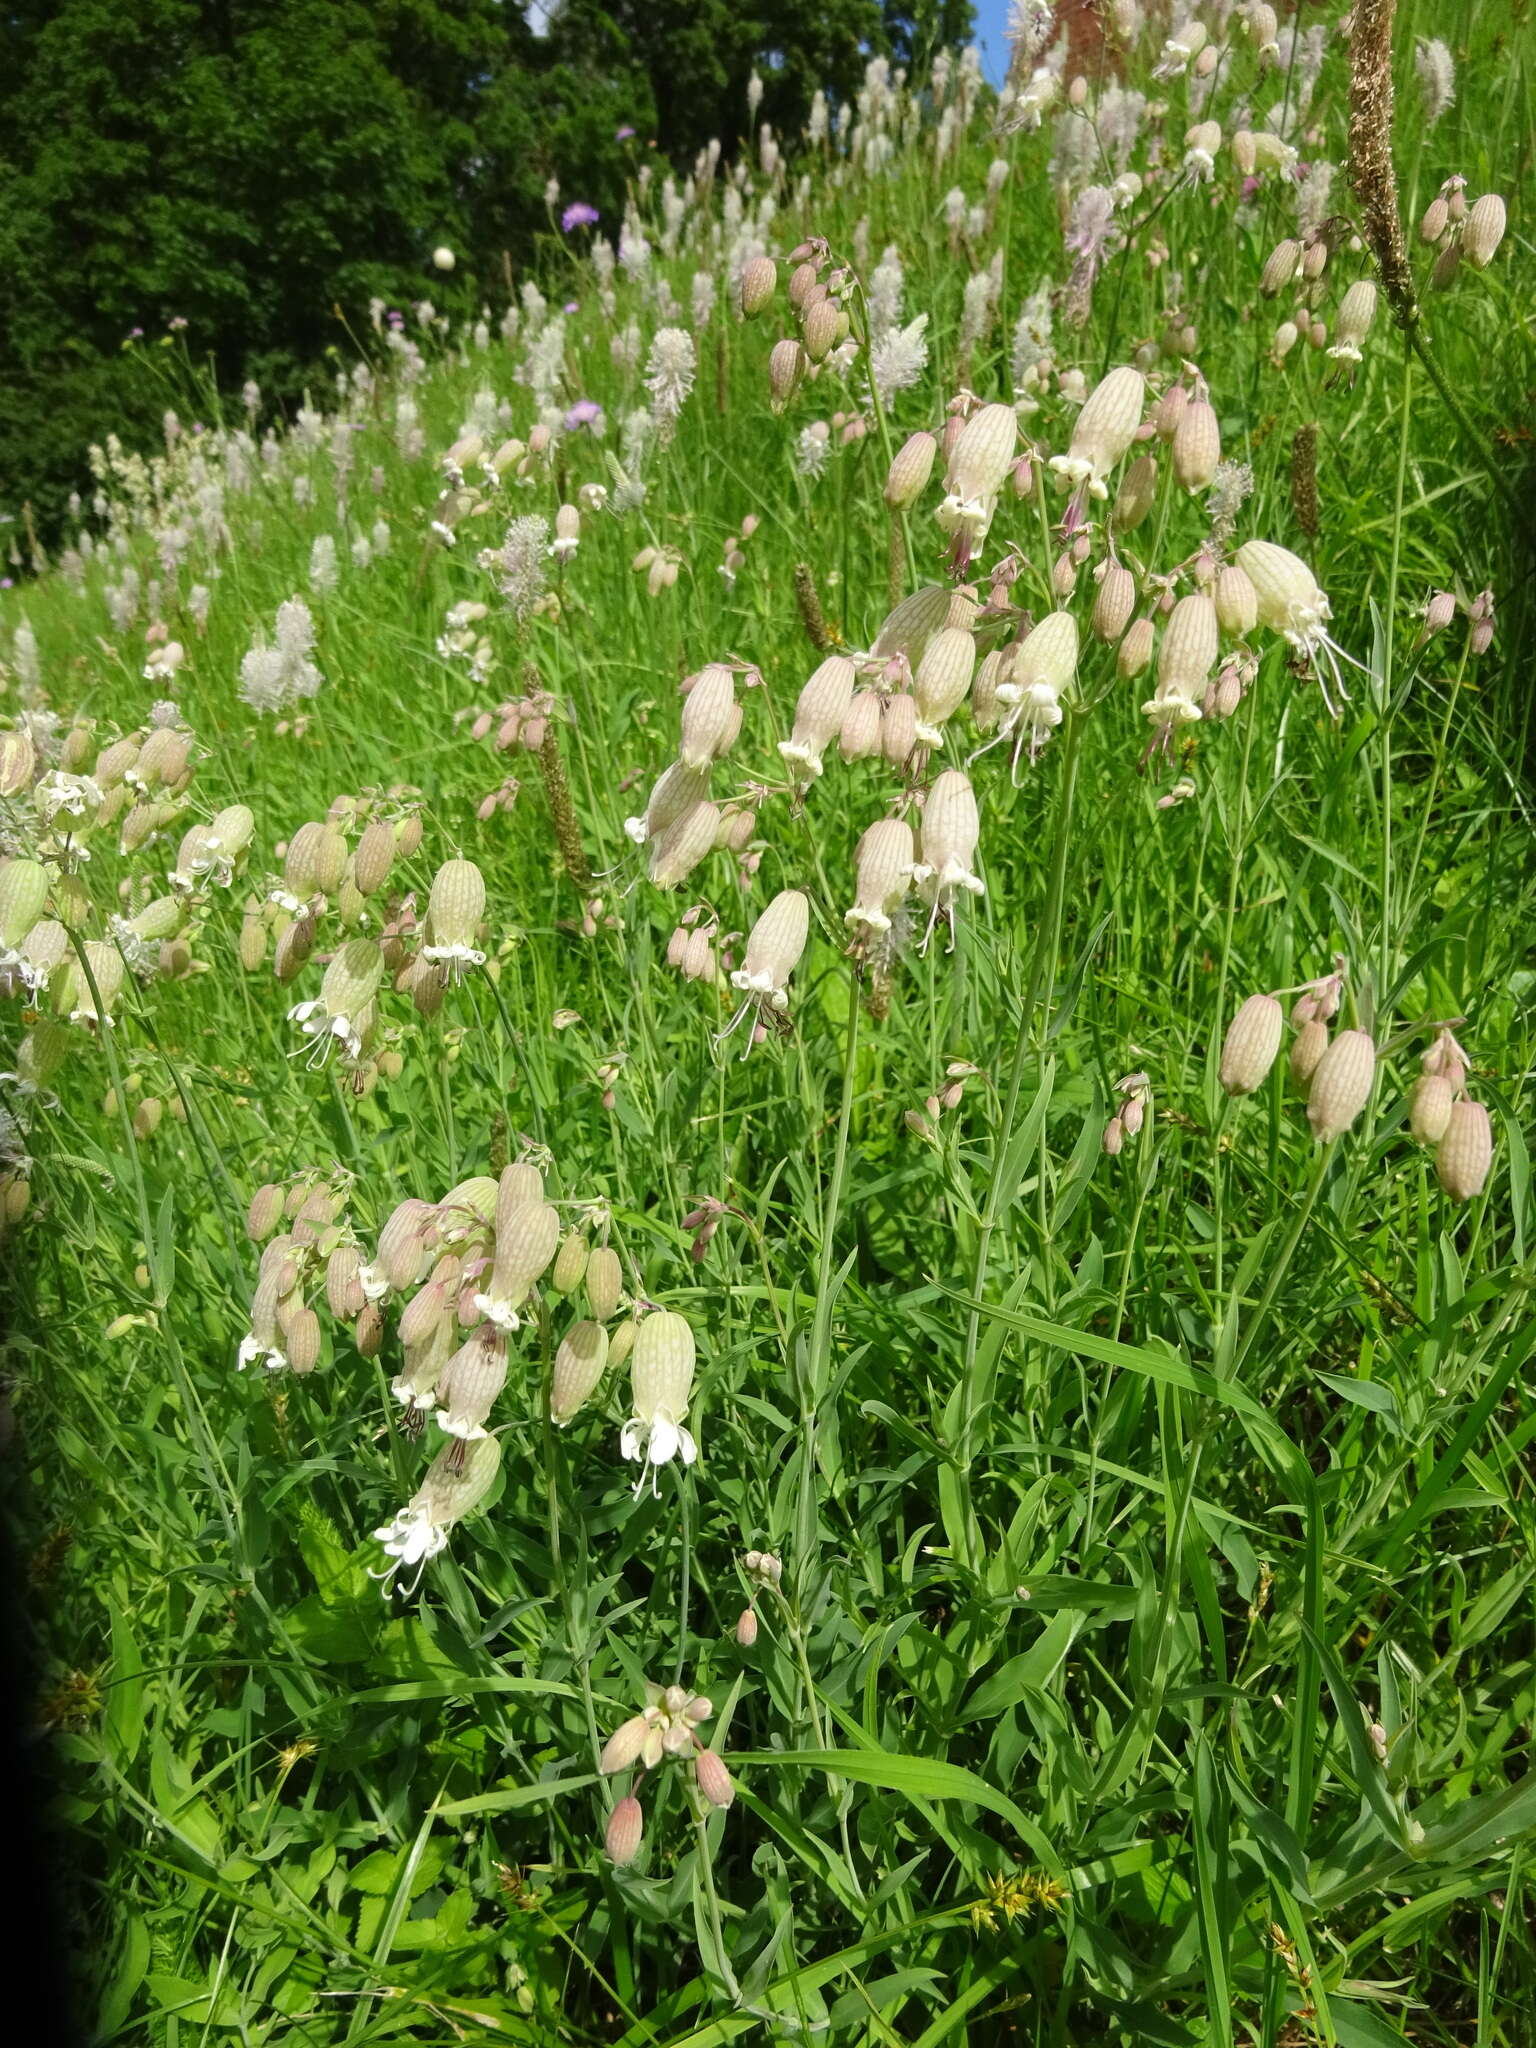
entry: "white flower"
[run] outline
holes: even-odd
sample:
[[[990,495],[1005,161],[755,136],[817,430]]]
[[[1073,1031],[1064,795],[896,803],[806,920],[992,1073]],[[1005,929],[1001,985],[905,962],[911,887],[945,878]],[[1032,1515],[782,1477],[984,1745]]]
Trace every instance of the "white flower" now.
[[[501,1458],[500,1440],[492,1435],[470,1440],[455,1439],[436,1456],[414,1498],[384,1527],[374,1531],[390,1561],[383,1571],[370,1574],[384,1581],[385,1592],[401,1567],[416,1568],[410,1591],[414,1591],[427,1562],[446,1548],[452,1528],[478,1505],[496,1478]]]
[[[294,1006],[288,1012],[289,1020],[298,1023],[305,1038],[313,1042],[309,1065],[313,1067],[324,1063],[335,1041],[340,1043],[353,1061],[361,1055],[361,1040],[352,1022],[347,1016],[327,1014],[322,1000],[313,999]]]
[[[694,1373],[695,1353],[692,1332],[683,1316],[664,1312],[648,1315],[638,1326],[631,1367],[634,1414],[621,1431],[621,1452],[625,1459],[643,1466],[634,1491],[637,1499],[648,1477],[656,1493],[656,1469],[680,1454],[685,1465],[692,1466],[699,1456],[696,1441],[684,1424]]]
[[[288,1362],[284,1353],[276,1347],[264,1343],[252,1332],[242,1339],[237,1351],[237,1370],[243,1371],[247,1365],[258,1361],[268,1370],[277,1371],[286,1369]]]

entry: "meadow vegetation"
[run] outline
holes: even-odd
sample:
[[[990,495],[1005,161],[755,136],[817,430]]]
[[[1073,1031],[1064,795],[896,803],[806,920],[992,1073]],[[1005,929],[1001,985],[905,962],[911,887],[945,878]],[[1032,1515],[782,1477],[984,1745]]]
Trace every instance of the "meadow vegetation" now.
[[[1510,2044],[1531,2039],[1532,1388],[1530,653],[1522,399],[1536,381],[1527,190],[1531,45],[1523,9],[1109,5],[1062,27],[1025,0],[1002,95],[962,56],[915,78],[876,58],[854,98],[745,149],[633,175],[622,221],[565,190],[559,259],[508,289],[444,243],[416,304],[350,307],[356,350],[292,417],[198,378],[195,334],[168,337],[164,455],[100,446],[65,549],[18,560],[0,608],[6,1450],[89,2019],[100,2041],[725,2043]]]

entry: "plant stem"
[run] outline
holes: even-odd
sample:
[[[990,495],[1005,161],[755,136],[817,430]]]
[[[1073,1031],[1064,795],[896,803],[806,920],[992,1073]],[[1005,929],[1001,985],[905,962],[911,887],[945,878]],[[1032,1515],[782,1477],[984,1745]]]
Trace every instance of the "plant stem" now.
[[[1056,827],[1046,905],[1037,932],[1027,992],[1020,1016],[1003,1111],[982,1212],[970,1293],[978,1303],[984,1298],[989,1252],[1003,1202],[1003,1171],[1010,1149],[1025,1067],[1030,1053],[1037,1006],[1049,966],[1052,987],[1061,922],[1081,736],[1086,713],[1069,709],[1065,722],[1061,787],[1058,794]],[[969,1313],[962,1365],[961,1416],[955,1454],[968,1535],[973,1526],[970,1504],[971,1438],[975,1417],[975,1382],[981,1311],[978,1307]]]

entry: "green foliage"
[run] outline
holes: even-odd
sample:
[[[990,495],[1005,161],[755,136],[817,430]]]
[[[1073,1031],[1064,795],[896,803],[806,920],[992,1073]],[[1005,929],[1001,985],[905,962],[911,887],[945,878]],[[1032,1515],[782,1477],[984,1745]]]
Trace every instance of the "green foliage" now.
[[[713,136],[732,144],[745,129],[747,80],[755,62],[769,72],[763,118],[797,131],[817,87],[850,98],[864,57],[893,35],[919,50],[963,36],[970,12],[954,0],[910,18],[865,0],[811,7],[792,0],[752,12],[723,3],[599,7],[572,0],[535,36],[519,8],[488,0],[154,0],[126,9],[105,0],[22,1],[0,24],[0,249],[8,284],[0,309],[0,499],[13,511],[26,496],[51,541],[70,487],[81,488],[80,449],[114,431],[134,446],[152,446],[166,398],[162,380],[120,356],[131,333],[161,338],[170,319],[185,320],[191,347],[225,390],[251,376],[289,405],[348,341],[339,320],[375,294],[403,306],[427,294],[466,309],[532,260],[552,230],[547,183],[599,207],[612,234],[648,145],[681,162]],[[430,251],[445,242],[460,259],[453,281],[430,270]]]
[[[1237,529],[1305,552],[1355,660],[1338,721],[1273,631],[1235,716],[1190,722],[1172,761],[1145,760],[1147,693],[1087,631],[1103,507],[1069,607],[1084,628],[1078,692],[1040,760],[1011,768],[958,711],[930,768],[838,759],[795,804],[776,748],[816,661],[795,607],[799,564],[842,646],[871,647],[892,595],[945,576],[939,475],[892,539],[883,437],[941,428],[956,387],[1008,399],[1012,324],[1039,284],[1067,276],[1046,134],[996,138],[984,107],[942,162],[931,122],[884,170],[816,182],[812,223],[863,278],[897,244],[909,318],[928,313],[929,368],[877,415],[857,359],[769,406],[768,351],[793,326],[782,291],[755,324],[729,314],[716,211],[653,263],[683,306],[698,267],[721,287],[673,438],[628,461],[646,496],[624,507],[610,461],[648,390],[612,337],[663,325],[648,287],[618,276],[611,313],[578,265],[549,409],[591,396],[609,421],[494,481],[479,456],[535,424],[528,338],[475,337],[478,292],[409,378],[363,317],[367,262],[350,272],[362,371],[336,399],[356,460],[340,487],[324,430],[243,466],[231,434],[109,479],[121,542],[0,597],[5,722],[80,731],[83,766],[173,695],[197,740],[196,771],[169,836],[123,854],[114,821],[84,832],[85,937],[166,888],[183,825],[243,802],[256,816],[244,872],[192,890],[187,959],[126,976],[111,1030],[71,1023],[52,1102],[0,1082],[30,1148],[30,1206],[4,1240],[13,1313],[3,1361],[19,1532],[47,1675],[40,1733],[76,1850],[76,1941],[101,2041],[288,2043],[960,2044],[1524,2048],[1536,1995],[1530,1904],[1535,1278],[1528,1142],[1536,1069],[1529,799],[1515,771],[1529,727],[1530,602],[1500,492],[1529,486],[1523,444],[1494,438],[1535,376],[1526,186],[1510,182],[1528,55],[1463,6],[1459,105],[1426,132],[1402,51],[1397,151],[1410,218],[1453,170],[1511,201],[1499,259],[1430,302],[1426,345],[1463,418],[1380,314],[1355,374],[1303,347],[1276,367],[1258,275],[1296,200],[1277,178],[1245,205],[1225,153],[1211,185],[1150,181],[1079,332],[1060,318],[1022,423],[1040,470],[1070,443],[1084,387],[1139,346],[1159,387],[1192,351],[1252,487]],[[261,1257],[243,1217],[263,1181],[333,1186],[363,1250],[403,1198],[436,1199],[507,1152],[544,1161],[549,1196],[622,1249],[625,1289],[688,1318],[700,1353],[689,1418],[702,1455],[636,1494],[618,1447],[633,1381],[614,1369],[565,1430],[548,1422],[549,1351],[579,1306],[544,1288],[511,1346],[498,1485],[408,1592],[380,1593],[380,1541],[438,1448],[400,1430],[398,1296],[376,1361],[318,1294],[327,1346],[308,1376],[235,1370]],[[298,828],[345,794],[423,821],[367,915],[405,922],[452,851],[484,871],[486,958],[425,1017],[391,984],[379,996],[398,1075],[304,1065],[292,1008],[320,991],[342,892],[294,981],[237,960]],[[917,803],[940,759],[975,779],[986,893],[894,966],[886,1014],[847,948],[855,841],[871,820]],[[716,796],[761,795],[748,861],[717,851],[670,897],[624,831],[677,744],[678,678],[730,657],[756,669]],[[1375,1035],[1378,1084],[1349,1135],[1320,1150],[1282,1066],[1242,1101],[1220,1090],[1220,1039],[1241,997],[1309,982],[1346,957],[1340,1021]],[[644,1777],[641,1853],[611,1864],[602,1741],[672,1680],[705,1692],[736,1802],[705,1812],[678,1760]],[[737,992],[665,965],[680,914],[707,902],[731,951],[776,890],[813,902],[784,1030],[718,1042]],[[1437,1023],[1453,1019],[1496,1134],[1486,1189],[1455,1203],[1406,1129],[1406,1094]],[[1064,498],[1004,493],[983,562],[1019,561],[985,636],[1055,607]],[[1151,610],[1163,574],[1188,591],[1212,518],[1162,450],[1154,513],[1118,543]],[[261,718],[239,696],[243,657],[296,591],[313,607],[319,694]],[[569,561],[539,557],[554,599],[517,620],[496,588],[503,534],[606,484]],[[592,883],[564,865],[546,762],[494,710],[541,686]],[[1474,656],[1464,615],[1426,641],[1420,611],[1431,588],[1496,593],[1494,645]],[[145,675],[147,610],[113,618],[125,560],[186,656],[174,679]],[[161,552],[216,447],[227,534],[196,522],[171,568]],[[217,391],[176,348],[152,354],[183,417],[217,417]],[[1330,47],[1310,121],[1342,152],[1345,60]],[[964,288],[999,252],[1003,303],[962,350]],[[1319,531],[1298,525],[1290,451],[1316,427]],[[946,192],[980,206],[996,157],[1010,166],[991,225],[946,235]],[[1105,1122],[1129,1072],[1148,1076],[1144,1126],[1106,1153]],[[1239,41],[1221,110],[1280,90]],[[492,88],[508,178],[537,111]],[[1340,236],[1319,301],[1328,318],[1367,260]],[[803,471],[806,430],[839,414],[867,425]],[[1177,81],[1156,143],[1177,164],[1188,104]],[[0,813],[10,847],[37,835],[29,788]],[[337,542],[337,586],[308,583],[314,541]],[[647,594],[647,550],[679,557],[676,586]],[[10,983],[7,1024],[60,998]]]

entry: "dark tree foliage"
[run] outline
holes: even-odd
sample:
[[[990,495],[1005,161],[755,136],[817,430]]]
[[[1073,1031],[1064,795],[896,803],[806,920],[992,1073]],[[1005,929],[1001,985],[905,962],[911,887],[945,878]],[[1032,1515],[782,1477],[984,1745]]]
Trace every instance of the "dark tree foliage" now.
[[[969,30],[970,0],[564,0],[536,36],[522,6],[490,0],[16,0],[0,14],[0,511],[31,497],[45,532],[57,526],[68,490],[82,483],[82,449],[112,430],[143,444],[172,396],[159,346],[171,319],[185,320],[185,345],[226,390],[251,374],[280,402],[296,397],[372,294],[400,304],[427,293],[456,309],[505,296],[508,271],[536,259],[539,237],[557,234],[544,194],[549,179],[598,206],[615,229],[628,180],[648,150],[683,163],[713,135],[731,149],[747,124],[746,84],[755,65],[766,84],[761,118],[795,134],[818,87],[850,99],[872,52],[916,63]],[[435,244],[453,247],[460,265],[447,281],[429,267]]]

